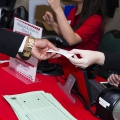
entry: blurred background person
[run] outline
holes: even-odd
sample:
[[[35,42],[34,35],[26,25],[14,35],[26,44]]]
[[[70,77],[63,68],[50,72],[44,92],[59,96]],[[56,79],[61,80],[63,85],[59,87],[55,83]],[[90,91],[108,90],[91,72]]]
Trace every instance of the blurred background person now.
[[[108,26],[110,19],[114,18],[114,15],[117,7],[118,9],[119,5],[119,0],[106,0],[106,11],[107,15],[105,25],[105,29],[104,33],[108,32]]]

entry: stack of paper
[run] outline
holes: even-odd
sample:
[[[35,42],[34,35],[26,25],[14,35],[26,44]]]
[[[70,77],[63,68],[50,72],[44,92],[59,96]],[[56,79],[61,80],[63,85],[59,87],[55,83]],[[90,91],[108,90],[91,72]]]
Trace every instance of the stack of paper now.
[[[11,106],[19,119],[20,120],[78,120],[75,118],[63,108],[61,104],[50,94],[46,93],[43,91],[32,91],[34,92],[29,92],[21,94],[11,95],[7,95],[3,96]]]

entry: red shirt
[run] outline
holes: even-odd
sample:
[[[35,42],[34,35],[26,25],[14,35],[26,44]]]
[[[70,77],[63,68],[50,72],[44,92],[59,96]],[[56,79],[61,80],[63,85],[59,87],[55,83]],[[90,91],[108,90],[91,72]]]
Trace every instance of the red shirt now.
[[[101,36],[102,24],[102,17],[100,15],[96,14],[93,15],[85,20],[83,24],[76,30],[75,29],[75,33],[79,35],[81,37],[82,41],[82,42],[77,45],[76,46],[77,49],[93,50],[98,50],[98,46],[100,41]],[[70,26],[71,24],[71,27],[75,26],[78,22],[80,19],[80,17],[79,16],[75,16],[76,11],[76,7],[72,9],[69,14],[67,19],[71,21]]]

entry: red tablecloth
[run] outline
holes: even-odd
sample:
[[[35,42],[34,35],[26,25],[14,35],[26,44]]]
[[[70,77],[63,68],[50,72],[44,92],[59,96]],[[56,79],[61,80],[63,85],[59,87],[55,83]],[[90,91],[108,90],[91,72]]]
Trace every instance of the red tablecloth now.
[[[2,96],[3,95],[7,95],[7,94],[11,95],[12,94],[17,94],[32,91],[40,90],[44,90],[44,91],[52,94],[67,110],[68,111],[75,117],[79,120],[98,120],[98,118],[94,117],[90,112],[86,110],[81,102],[73,95],[74,99],[75,97],[76,102],[75,104],[70,101],[68,97],[64,94],[62,90],[58,87],[56,78],[52,76],[46,76],[38,74],[37,73],[37,78],[41,79],[40,80],[40,82],[31,84],[28,84],[28,85],[22,82],[18,79],[4,70],[3,70],[1,66],[0,65],[0,120],[18,120],[15,114],[10,106],[7,102]],[[63,79],[60,77],[58,77],[58,81],[59,80],[63,82]],[[100,81],[102,80],[103,81],[100,77],[97,77],[97,80]],[[2,66],[5,66],[9,64],[3,64]],[[95,110],[94,107],[93,110]]]
[[[10,57],[5,54],[0,53],[0,60],[8,60]]]

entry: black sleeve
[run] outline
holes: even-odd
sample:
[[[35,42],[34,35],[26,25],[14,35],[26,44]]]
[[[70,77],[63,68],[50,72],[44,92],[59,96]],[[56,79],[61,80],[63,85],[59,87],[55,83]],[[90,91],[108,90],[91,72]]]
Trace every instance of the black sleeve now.
[[[120,54],[110,53],[104,53],[105,57],[105,63],[104,61],[103,69],[101,69],[107,71],[111,73],[120,74]]]
[[[0,52],[8,55],[12,57],[15,57],[18,52],[18,51],[25,36],[12,32],[9,31],[5,29],[0,29]]]

